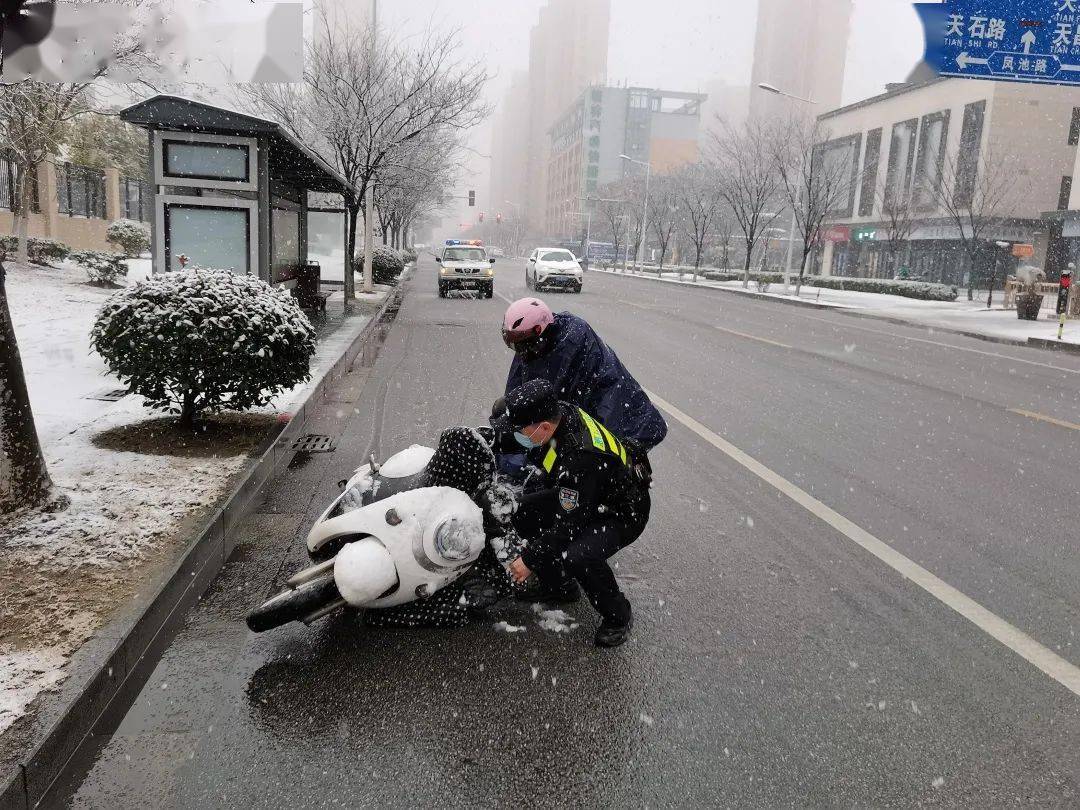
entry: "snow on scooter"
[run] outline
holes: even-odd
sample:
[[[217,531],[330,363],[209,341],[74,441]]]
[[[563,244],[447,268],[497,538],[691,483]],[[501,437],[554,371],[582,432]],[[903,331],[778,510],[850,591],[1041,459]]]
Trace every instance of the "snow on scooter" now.
[[[247,625],[257,633],[297,620],[309,624],[341,608],[388,608],[427,598],[458,579],[473,566],[489,540],[494,541],[502,557],[506,556],[504,532],[498,526],[499,509],[487,495],[488,521],[480,505],[496,481],[491,429],[452,428],[442,433],[437,450],[415,444],[377,465],[374,458],[344,483],[343,491],[317,520],[307,535],[307,550],[316,564],[299,572],[287,581],[287,587],[247,615]],[[510,508],[507,490],[498,487],[506,515]]]

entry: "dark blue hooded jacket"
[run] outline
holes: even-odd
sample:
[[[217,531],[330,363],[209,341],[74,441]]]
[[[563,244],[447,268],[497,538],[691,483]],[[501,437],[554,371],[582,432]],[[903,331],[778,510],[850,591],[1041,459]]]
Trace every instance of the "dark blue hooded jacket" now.
[[[543,378],[551,382],[559,398],[578,406],[598,419],[620,439],[635,441],[649,451],[661,442],[667,435],[667,423],[638,383],[623,365],[613,350],[606,345],[586,321],[567,312],[555,314],[555,321],[544,333],[555,341],[552,350],[544,356],[526,361],[516,355],[510,369],[506,388],[507,392],[532,379]]]

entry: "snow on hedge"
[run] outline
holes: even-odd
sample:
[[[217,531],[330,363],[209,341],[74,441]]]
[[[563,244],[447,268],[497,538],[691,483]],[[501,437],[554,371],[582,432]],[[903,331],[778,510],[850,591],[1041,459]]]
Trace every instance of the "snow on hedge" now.
[[[65,244],[52,239],[45,238],[29,237],[27,241],[28,261],[34,264],[49,265],[54,261],[63,261],[70,253],[70,248]],[[12,235],[0,237],[0,251],[5,252],[7,256],[14,258],[17,254],[18,238]]]
[[[120,247],[128,257],[137,257],[150,248],[150,229],[148,224],[128,219],[120,219],[111,223],[106,230],[106,237],[107,241]]]
[[[958,296],[958,289],[954,286],[920,281],[862,278],[835,276],[804,276],[803,285],[818,288],[893,295],[915,299],[935,301],[955,301]],[[707,280],[722,282],[741,281],[744,273],[737,271],[708,271],[703,274]],[[751,282],[769,284],[782,284],[784,280],[783,273],[751,271],[750,278]],[[796,274],[791,275],[792,284],[796,279]]]
[[[375,283],[393,283],[404,270],[406,261],[402,254],[386,245],[376,244],[373,248],[372,255],[373,279]],[[362,250],[354,262],[354,270],[358,273],[364,273],[364,258]]]
[[[124,255],[93,250],[73,252],[68,256],[68,260],[84,268],[91,282],[98,285],[106,286],[116,283],[118,278],[127,275],[128,270]]]
[[[150,407],[178,415],[188,423],[200,412],[247,409],[264,405],[280,392],[310,379],[309,364],[315,349],[315,331],[288,290],[273,287],[258,278],[220,270],[194,270],[159,274],[113,295],[101,309],[91,333],[92,346],[131,392],[143,396]]]

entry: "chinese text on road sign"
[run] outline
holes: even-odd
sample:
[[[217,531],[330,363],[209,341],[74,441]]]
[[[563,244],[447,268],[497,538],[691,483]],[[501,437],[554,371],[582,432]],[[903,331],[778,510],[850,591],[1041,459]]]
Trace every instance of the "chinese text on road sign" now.
[[[926,60],[944,76],[1010,81],[1080,85],[1080,0],[950,0],[945,3],[915,3],[926,28],[927,41]]]

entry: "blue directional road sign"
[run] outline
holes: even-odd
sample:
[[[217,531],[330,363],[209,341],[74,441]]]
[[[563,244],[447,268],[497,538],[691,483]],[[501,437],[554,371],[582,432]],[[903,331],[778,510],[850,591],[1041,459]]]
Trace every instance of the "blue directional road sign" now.
[[[1080,0],[950,0],[944,3],[914,3],[926,28],[926,61],[945,76],[1018,82],[1080,85]]]

